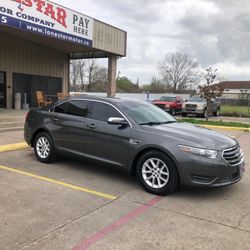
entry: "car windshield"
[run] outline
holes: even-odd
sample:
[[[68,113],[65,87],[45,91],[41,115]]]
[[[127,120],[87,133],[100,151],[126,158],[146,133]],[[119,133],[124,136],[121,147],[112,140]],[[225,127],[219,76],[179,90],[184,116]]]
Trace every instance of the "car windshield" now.
[[[170,115],[166,112],[165,112],[161,109],[150,103],[141,101],[127,101],[121,103],[121,106],[137,124],[143,125],[145,124],[152,125],[165,124],[169,123],[176,122],[176,119]]]
[[[162,98],[161,96],[159,100],[164,101],[171,102],[175,102],[176,101],[176,97],[162,96]]]
[[[194,96],[192,97],[187,101],[192,102],[203,102],[207,101],[203,98],[199,96]]]

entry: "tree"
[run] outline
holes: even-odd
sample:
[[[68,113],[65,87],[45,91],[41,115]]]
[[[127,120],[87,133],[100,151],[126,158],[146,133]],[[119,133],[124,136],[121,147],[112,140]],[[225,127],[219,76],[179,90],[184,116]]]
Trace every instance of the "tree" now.
[[[89,91],[99,92],[103,92],[107,91],[108,77],[108,69],[104,67],[97,66],[96,71],[94,75],[94,81],[90,87]]]
[[[139,90],[139,86],[138,86],[135,84],[129,79],[125,76],[121,76],[123,77],[120,77],[116,80],[117,86],[119,89],[125,92],[131,93],[136,92],[140,91]]]
[[[170,92],[176,93],[180,93],[181,91],[186,89],[188,85],[197,83],[198,79],[198,74],[196,71],[198,64],[195,60],[191,58],[188,55],[177,52],[175,53],[170,53],[166,55],[164,60],[159,63],[160,75],[161,73],[163,83],[164,83],[166,92],[170,87],[171,91]]]
[[[79,78],[79,70],[77,66],[77,60],[72,60],[70,64],[70,81],[71,85],[70,90],[72,91],[76,91],[77,87],[77,85]]]
[[[70,81],[71,85],[70,89],[73,91],[84,91],[84,87],[85,69],[85,61],[83,60],[71,60],[70,65]]]
[[[153,93],[164,93],[165,90],[164,85],[160,80],[155,77],[152,77],[151,82],[150,86],[151,84],[150,92]]]
[[[209,107],[209,102],[211,102],[211,100],[222,95],[223,91],[223,89],[218,85],[213,85],[217,75],[216,76],[217,69],[212,69],[211,67],[207,69],[206,68],[206,72],[204,72],[200,75],[205,78],[206,84],[198,87],[199,89],[200,95],[207,100],[207,108],[206,117],[206,121],[208,121]]]
[[[84,60],[79,60],[78,65],[79,71],[79,75],[81,87],[81,91],[83,92],[84,91],[84,87],[85,71],[85,65],[86,65]]]
[[[98,70],[98,66],[95,59],[90,59],[89,61],[88,59],[87,67],[86,71],[87,71],[88,80],[87,87],[87,91],[90,91],[91,87],[96,83],[98,79],[97,75]]]
[[[106,87],[108,80],[108,72],[107,68],[98,65],[95,59],[88,60],[84,60],[83,59],[79,60],[71,60],[70,67],[70,85],[71,83],[70,90],[73,91],[98,91],[102,92],[106,91]]]

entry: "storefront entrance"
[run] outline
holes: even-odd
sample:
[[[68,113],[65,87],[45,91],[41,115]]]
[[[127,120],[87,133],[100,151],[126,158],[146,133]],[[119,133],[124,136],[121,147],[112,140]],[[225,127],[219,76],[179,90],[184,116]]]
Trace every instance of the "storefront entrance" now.
[[[0,108],[5,108],[6,106],[6,79],[5,74],[4,72],[0,72]]]
[[[60,78],[41,76],[30,75],[24,74],[18,74],[14,73],[13,76],[13,95],[14,97],[16,93],[21,93],[22,99],[22,104],[24,101],[23,97],[25,92],[27,95],[27,103],[28,103],[30,107],[37,107],[36,91],[41,91],[46,95],[52,97],[56,97],[58,92],[62,92],[62,79]],[[13,101],[13,108],[14,106],[14,99]]]

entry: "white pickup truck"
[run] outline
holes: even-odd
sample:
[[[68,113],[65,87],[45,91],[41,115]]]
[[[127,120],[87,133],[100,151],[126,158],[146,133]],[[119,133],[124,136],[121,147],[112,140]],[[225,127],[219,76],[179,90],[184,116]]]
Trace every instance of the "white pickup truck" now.
[[[210,101],[209,100],[208,107],[207,106],[207,100],[197,95],[193,96],[188,100],[182,104],[182,111],[181,113],[183,117],[185,117],[189,114],[194,114],[198,117],[206,117],[208,111],[209,111],[209,115],[211,114],[215,116],[219,116],[220,114],[220,103],[214,100]]]

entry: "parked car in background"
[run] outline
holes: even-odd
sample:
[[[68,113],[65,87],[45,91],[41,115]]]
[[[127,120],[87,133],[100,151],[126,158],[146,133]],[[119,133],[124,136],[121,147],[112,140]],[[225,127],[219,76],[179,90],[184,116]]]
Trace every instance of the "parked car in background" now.
[[[186,123],[179,122],[172,116],[148,102],[128,99],[88,97],[84,96],[70,98],[39,109],[31,109],[27,115],[25,124],[24,135],[26,142],[34,148],[34,152],[38,160],[44,163],[49,163],[55,160],[58,155],[72,155],[82,158],[99,162],[99,165],[109,165],[136,174],[142,186],[148,191],[155,194],[166,194],[174,191],[178,185],[187,185],[205,187],[212,187],[228,185],[238,182],[242,177],[245,167],[243,154],[237,140],[218,132]]]
[[[181,113],[183,117],[187,116],[189,114],[194,114],[198,117],[206,117],[207,113],[207,110],[215,116],[219,116],[220,114],[220,102],[213,100],[208,103],[208,108],[207,105],[207,101],[206,99],[199,96],[200,95],[197,95],[193,96],[188,100],[182,104],[182,109]]]
[[[152,103],[165,111],[166,111],[172,114],[173,115],[177,114],[175,113],[180,113],[182,109],[182,105],[183,101],[181,97],[179,96],[163,96],[158,100],[154,100]]]

